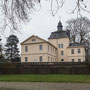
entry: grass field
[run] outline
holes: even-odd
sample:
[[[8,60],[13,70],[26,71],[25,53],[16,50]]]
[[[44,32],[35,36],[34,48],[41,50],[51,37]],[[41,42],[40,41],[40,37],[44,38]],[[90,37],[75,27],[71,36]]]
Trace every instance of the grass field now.
[[[38,75],[34,74],[26,74],[24,75],[0,75],[0,81],[13,82],[60,82],[73,83],[71,82],[76,83],[90,83],[90,75],[66,75],[56,74],[58,75],[54,74],[49,75],[41,74],[36,74]]]
[[[8,88],[0,87],[0,90],[16,90],[18,89],[14,89]]]

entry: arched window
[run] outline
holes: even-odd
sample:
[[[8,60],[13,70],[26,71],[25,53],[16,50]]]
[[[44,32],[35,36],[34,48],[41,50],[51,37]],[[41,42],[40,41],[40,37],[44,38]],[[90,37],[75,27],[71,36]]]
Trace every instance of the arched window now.
[[[36,41],[36,39],[32,39],[32,41]]]

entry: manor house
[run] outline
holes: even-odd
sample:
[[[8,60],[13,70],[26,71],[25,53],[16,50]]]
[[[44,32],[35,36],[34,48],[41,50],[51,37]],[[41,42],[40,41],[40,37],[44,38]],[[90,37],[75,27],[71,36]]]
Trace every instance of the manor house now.
[[[21,43],[21,62],[84,62],[85,60],[85,48],[82,44],[78,43],[71,43],[70,36],[70,30],[64,31],[63,28],[62,23],[59,21],[57,28],[57,31],[51,33],[50,38],[49,36],[48,41],[41,38],[37,36],[35,36],[33,35]]]

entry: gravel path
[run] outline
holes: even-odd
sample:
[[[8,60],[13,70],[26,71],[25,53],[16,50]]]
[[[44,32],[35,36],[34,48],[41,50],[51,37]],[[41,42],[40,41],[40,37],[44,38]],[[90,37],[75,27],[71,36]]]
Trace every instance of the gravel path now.
[[[44,83],[40,82],[42,83],[38,82],[0,82],[0,90],[90,90],[90,84],[88,84],[86,83],[87,84],[81,83]]]

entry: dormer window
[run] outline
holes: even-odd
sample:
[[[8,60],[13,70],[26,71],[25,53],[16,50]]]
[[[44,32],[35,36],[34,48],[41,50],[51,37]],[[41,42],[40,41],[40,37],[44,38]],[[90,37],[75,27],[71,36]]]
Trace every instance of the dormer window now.
[[[32,39],[32,41],[36,41],[36,39]]]

